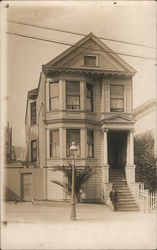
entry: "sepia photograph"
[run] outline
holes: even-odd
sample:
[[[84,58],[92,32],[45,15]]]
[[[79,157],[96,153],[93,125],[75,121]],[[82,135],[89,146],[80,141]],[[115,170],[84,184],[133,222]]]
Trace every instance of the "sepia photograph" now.
[[[156,54],[156,12],[157,8],[156,1],[52,1],[7,1],[3,0],[0,4],[1,9],[0,22],[1,37],[0,46],[1,58],[0,71],[1,79],[1,196],[0,206],[1,216],[0,245],[1,250],[76,249],[103,249],[108,250],[157,249],[157,108],[156,69],[157,65]]]

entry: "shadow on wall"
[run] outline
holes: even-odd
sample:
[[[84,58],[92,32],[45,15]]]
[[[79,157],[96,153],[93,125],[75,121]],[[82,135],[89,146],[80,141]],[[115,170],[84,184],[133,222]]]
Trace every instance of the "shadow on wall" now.
[[[20,196],[19,196],[10,189],[8,187],[4,186],[4,200],[11,201],[13,201],[20,200]]]

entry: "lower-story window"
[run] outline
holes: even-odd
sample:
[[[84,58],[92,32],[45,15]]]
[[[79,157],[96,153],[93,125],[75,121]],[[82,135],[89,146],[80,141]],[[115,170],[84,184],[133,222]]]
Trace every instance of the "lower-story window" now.
[[[51,130],[50,133],[50,158],[55,158],[59,157],[59,130]]]
[[[87,130],[87,156],[90,157],[94,157],[94,140],[93,131],[91,130]]]
[[[70,150],[71,145],[72,141],[73,143],[74,141],[77,148],[77,150],[75,154],[76,157],[80,157],[80,130],[78,129],[68,129],[66,130],[67,146],[66,150],[67,152],[67,157],[68,157],[72,156],[72,154]]]
[[[31,162],[36,162],[37,160],[37,141],[36,140],[32,140],[31,143]]]

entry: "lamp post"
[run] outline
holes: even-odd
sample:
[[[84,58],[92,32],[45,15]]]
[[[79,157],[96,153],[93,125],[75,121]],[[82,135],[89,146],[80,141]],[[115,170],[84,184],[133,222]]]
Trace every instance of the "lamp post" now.
[[[71,220],[76,220],[76,216],[75,201],[75,165],[74,154],[77,149],[76,144],[75,146],[75,142],[72,142],[71,144],[70,151],[71,151],[73,156],[72,165],[72,192],[71,207]]]

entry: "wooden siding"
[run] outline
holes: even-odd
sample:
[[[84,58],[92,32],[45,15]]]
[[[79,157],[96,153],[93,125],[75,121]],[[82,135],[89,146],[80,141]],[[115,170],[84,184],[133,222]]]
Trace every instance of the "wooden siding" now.
[[[152,131],[152,132],[155,137],[156,125],[156,110],[154,109],[155,110],[150,110],[142,114],[137,116],[136,118],[135,116],[136,121],[135,126],[135,134],[143,133],[147,131]]]

